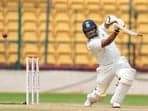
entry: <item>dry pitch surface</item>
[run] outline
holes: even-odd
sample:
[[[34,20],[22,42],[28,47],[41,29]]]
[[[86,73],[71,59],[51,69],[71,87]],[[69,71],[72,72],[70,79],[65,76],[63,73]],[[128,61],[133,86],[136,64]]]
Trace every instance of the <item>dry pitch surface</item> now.
[[[119,109],[120,108],[114,109],[116,108],[111,108],[111,106],[109,105],[98,105],[100,104],[95,105],[92,107],[84,107],[83,105],[77,104],[63,104],[49,103],[51,104],[47,104],[31,105],[28,106],[24,105],[17,105],[11,104],[13,105],[4,104],[0,104],[0,111],[148,111],[148,106],[123,106],[123,107]]]

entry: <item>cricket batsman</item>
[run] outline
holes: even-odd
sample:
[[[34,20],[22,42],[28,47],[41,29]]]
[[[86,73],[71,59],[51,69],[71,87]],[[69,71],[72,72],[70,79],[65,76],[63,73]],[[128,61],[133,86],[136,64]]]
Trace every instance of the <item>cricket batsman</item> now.
[[[94,103],[102,99],[106,94],[105,94],[108,87],[115,76],[119,78],[117,82],[118,82],[118,84],[115,90],[110,102],[112,106],[112,108],[120,108],[123,100],[129,89],[130,88],[135,77],[136,71],[130,65],[127,60],[124,56],[121,56],[120,52],[117,47],[114,41],[120,32],[120,28],[119,28],[113,24],[116,23],[122,26],[125,26],[124,21],[117,17],[112,15],[108,16],[107,16],[104,22],[99,26],[97,26],[95,22],[93,20],[89,19],[85,20],[82,24],[82,29],[87,39],[88,39],[87,46],[88,49],[96,59],[98,65],[100,66],[96,69],[97,73],[97,83],[96,87],[92,92],[87,95],[87,98],[84,104],[86,106],[90,106]],[[112,26],[114,30],[109,36],[108,34],[108,30],[110,27],[111,26]]]

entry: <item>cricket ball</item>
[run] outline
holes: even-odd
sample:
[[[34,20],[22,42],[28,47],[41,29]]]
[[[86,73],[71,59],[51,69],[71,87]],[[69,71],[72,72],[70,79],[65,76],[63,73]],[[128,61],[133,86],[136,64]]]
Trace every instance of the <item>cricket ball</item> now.
[[[3,38],[7,38],[7,36],[8,36],[6,32],[3,32],[2,35]]]

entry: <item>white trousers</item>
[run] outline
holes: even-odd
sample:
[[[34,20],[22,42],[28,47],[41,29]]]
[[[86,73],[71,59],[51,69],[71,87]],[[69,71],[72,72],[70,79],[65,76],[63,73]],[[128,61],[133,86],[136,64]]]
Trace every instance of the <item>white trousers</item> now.
[[[132,68],[129,64],[126,58],[125,57],[121,57],[113,63],[105,66],[101,66],[98,68],[97,69],[97,83],[100,87],[101,85],[101,91],[104,92],[105,92],[111,82],[115,76],[120,77],[118,78],[122,78],[132,81],[130,80],[134,80],[136,72],[135,69]]]

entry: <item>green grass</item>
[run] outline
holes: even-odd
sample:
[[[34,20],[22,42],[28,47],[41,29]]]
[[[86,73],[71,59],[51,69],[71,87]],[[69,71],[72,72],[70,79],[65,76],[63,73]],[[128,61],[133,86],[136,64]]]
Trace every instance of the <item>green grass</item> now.
[[[76,103],[80,104],[84,102],[86,97],[86,94],[74,93],[41,93],[40,96],[40,102],[43,103]],[[0,104],[16,104],[23,103],[25,100],[25,94],[23,93],[0,93]],[[130,105],[148,105],[148,95],[127,95],[123,103],[123,104]],[[100,102],[100,104],[109,104],[111,97],[111,95],[106,96],[103,100],[103,101]]]

